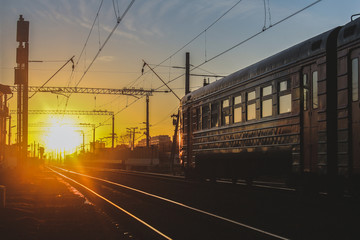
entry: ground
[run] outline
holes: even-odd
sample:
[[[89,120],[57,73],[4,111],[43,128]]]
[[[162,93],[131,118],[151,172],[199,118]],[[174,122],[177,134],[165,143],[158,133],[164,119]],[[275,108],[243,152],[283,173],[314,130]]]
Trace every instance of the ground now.
[[[4,240],[11,239],[128,239],[127,232],[111,220],[109,216],[104,213],[73,188],[62,180],[61,178],[41,167],[25,169],[0,170],[0,185],[6,186],[6,203],[5,208],[0,208],[0,239]]]

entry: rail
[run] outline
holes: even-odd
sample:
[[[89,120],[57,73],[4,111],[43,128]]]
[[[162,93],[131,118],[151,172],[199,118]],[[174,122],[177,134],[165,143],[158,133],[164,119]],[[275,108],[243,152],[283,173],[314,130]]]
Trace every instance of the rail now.
[[[277,239],[287,239],[287,238],[271,233],[237,221],[214,214],[182,203],[160,196],[131,187],[111,181],[93,176],[54,166],[48,168],[55,173],[79,185],[117,208],[145,225],[162,236],[167,239],[171,239],[171,238],[162,233],[158,230],[153,227],[149,224],[138,218],[124,209],[107,199],[103,196],[86,186],[67,176],[56,171],[51,168],[56,168],[67,173],[74,174],[83,177],[113,185],[129,190],[160,200],[161,200],[174,205],[185,208],[192,211],[203,214],[207,216],[215,218],[250,230],[269,236],[273,237]]]

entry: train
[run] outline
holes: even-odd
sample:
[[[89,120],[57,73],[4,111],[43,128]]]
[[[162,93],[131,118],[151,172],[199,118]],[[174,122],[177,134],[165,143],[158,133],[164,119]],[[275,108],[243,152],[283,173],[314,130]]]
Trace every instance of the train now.
[[[351,191],[360,189],[360,116],[359,87],[360,29],[360,17],[344,25],[334,28],[258,62],[187,94],[181,99],[179,109],[179,157],[186,176],[206,179],[229,178],[235,182],[239,179],[245,179],[250,185],[256,178],[278,177],[290,185],[301,186],[332,191]]]

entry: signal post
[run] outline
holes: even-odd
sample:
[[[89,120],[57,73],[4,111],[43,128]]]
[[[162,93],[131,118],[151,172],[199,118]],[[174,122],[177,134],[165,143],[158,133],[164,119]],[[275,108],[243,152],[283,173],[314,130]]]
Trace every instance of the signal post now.
[[[16,59],[17,67],[15,67],[15,83],[18,87],[19,90],[17,94],[17,142],[19,154],[19,163],[23,165],[26,161],[27,156],[28,138],[28,67],[29,45],[28,41],[29,39],[29,21],[25,21],[21,14],[17,23],[17,30],[16,41],[20,44],[16,50]]]

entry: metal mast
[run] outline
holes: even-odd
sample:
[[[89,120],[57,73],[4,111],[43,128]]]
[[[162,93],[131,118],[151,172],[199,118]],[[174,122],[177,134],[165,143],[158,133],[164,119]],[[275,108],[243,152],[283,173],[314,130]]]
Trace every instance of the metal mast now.
[[[17,141],[20,161],[23,163],[26,161],[27,154],[28,136],[28,64],[29,46],[28,42],[29,36],[29,21],[25,21],[21,14],[17,23],[17,30],[16,41],[20,44],[16,50],[16,60],[17,66],[15,69],[15,83],[18,87],[17,102]]]

